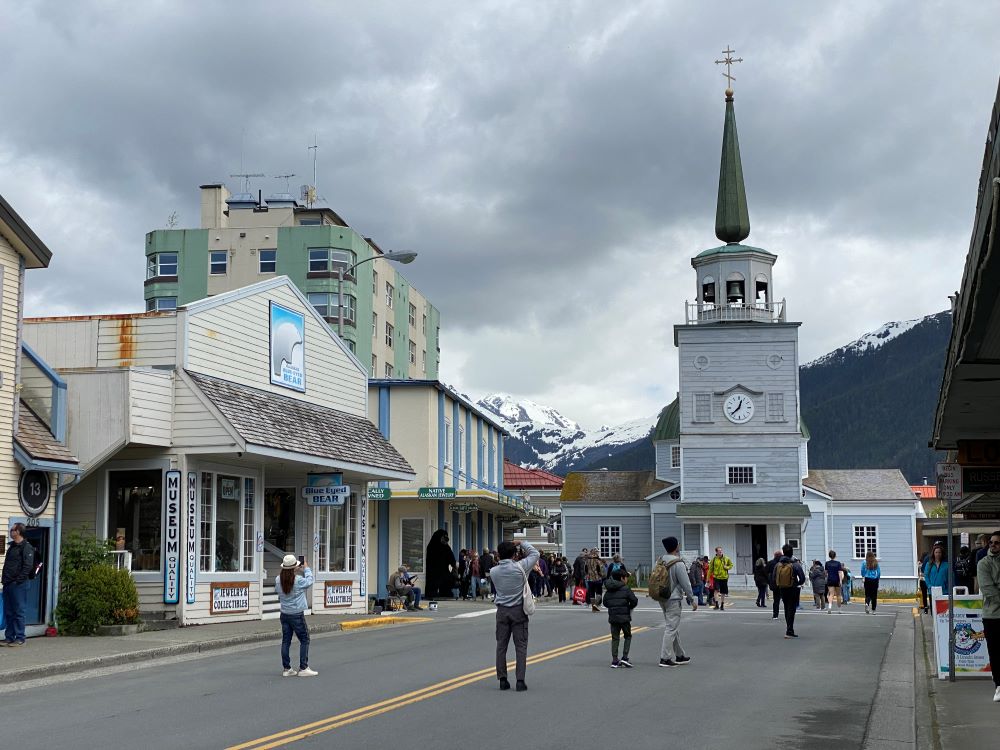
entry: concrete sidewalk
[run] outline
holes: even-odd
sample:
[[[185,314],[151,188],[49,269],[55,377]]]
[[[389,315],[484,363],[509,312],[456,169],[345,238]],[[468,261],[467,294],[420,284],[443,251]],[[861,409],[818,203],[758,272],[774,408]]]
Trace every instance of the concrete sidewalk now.
[[[995,688],[990,677],[978,677],[958,678],[954,683],[938,679],[933,637],[933,623],[930,615],[920,615],[916,648],[917,659],[924,661],[925,669],[919,689],[925,692],[928,697],[928,707],[929,715],[926,719],[930,732],[933,748],[944,749],[990,745],[996,736],[997,729],[1000,725],[1000,703],[994,703],[992,699]]]
[[[193,626],[114,637],[78,637],[32,638],[22,647],[0,649],[0,668],[6,683],[19,682],[139,662],[207,652],[240,645],[280,641],[281,632],[278,620],[256,620]],[[492,603],[442,601],[437,611],[399,612],[382,615],[312,615],[306,617],[311,635],[361,628],[412,623],[426,623],[481,609],[493,609]]]

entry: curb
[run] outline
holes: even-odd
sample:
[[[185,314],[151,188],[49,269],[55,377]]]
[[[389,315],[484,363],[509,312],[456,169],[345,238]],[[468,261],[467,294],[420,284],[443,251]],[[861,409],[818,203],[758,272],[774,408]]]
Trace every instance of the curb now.
[[[282,634],[278,631],[234,636],[198,642],[175,644],[141,650],[55,663],[5,672],[6,682],[14,683],[50,677],[185,655],[210,652],[234,646],[280,641]],[[316,634],[355,630],[370,627],[413,622],[430,622],[432,618],[388,617],[380,617],[345,621],[341,623],[317,624],[310,623],[310,634]]]

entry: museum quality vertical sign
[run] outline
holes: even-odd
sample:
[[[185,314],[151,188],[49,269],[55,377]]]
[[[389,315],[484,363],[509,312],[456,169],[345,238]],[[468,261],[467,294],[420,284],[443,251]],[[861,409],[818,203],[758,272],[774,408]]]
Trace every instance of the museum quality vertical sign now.
[[[368,523],[368,499],[363,495],[358,498],[360,531],[359,534],[359,558],[358,562],[359,578],[359,594],[360,598],[363,603],[367,601],[367,545]]]
[[[181,505],[182,501],[181,484],[181,472],[177,470],[168,470],[165,475],[166,486],[164,519],[165,523],[165,542],[163,604],[177,604],[179,599],[180,554],[181,546]]]
[[[186,531],[186,604],[194,604],[196,600],[197,570],[197,546],[198,476],[196,472],[187,472],[187,505],[186,510],[187,516]]]

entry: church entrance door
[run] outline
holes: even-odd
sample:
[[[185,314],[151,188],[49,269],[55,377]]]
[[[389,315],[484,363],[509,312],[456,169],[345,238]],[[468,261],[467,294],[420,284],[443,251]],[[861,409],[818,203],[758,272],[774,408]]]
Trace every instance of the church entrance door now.
[[[742,575],[752,574],[753,563],[752,528],[750,525],[736,525],[736,556],[734,573]]]

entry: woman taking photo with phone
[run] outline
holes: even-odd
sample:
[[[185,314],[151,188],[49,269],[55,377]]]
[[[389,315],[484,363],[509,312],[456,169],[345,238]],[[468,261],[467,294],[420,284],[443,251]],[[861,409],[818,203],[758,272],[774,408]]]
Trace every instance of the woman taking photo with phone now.
[[[298,676],[303,677],[316,676],[318,673],[308,667],[310,637],[303,613],[308,607],[306,592],[314,583],[313,573],[303,560],[287,553],[283,559],[280,572],[274,582],[280,605],[280,620],[282,631],[281,657],[283,668],[282,677]],[[291,668],[290,649],[293,633],[299,640],[299,666],[297,670]]]

